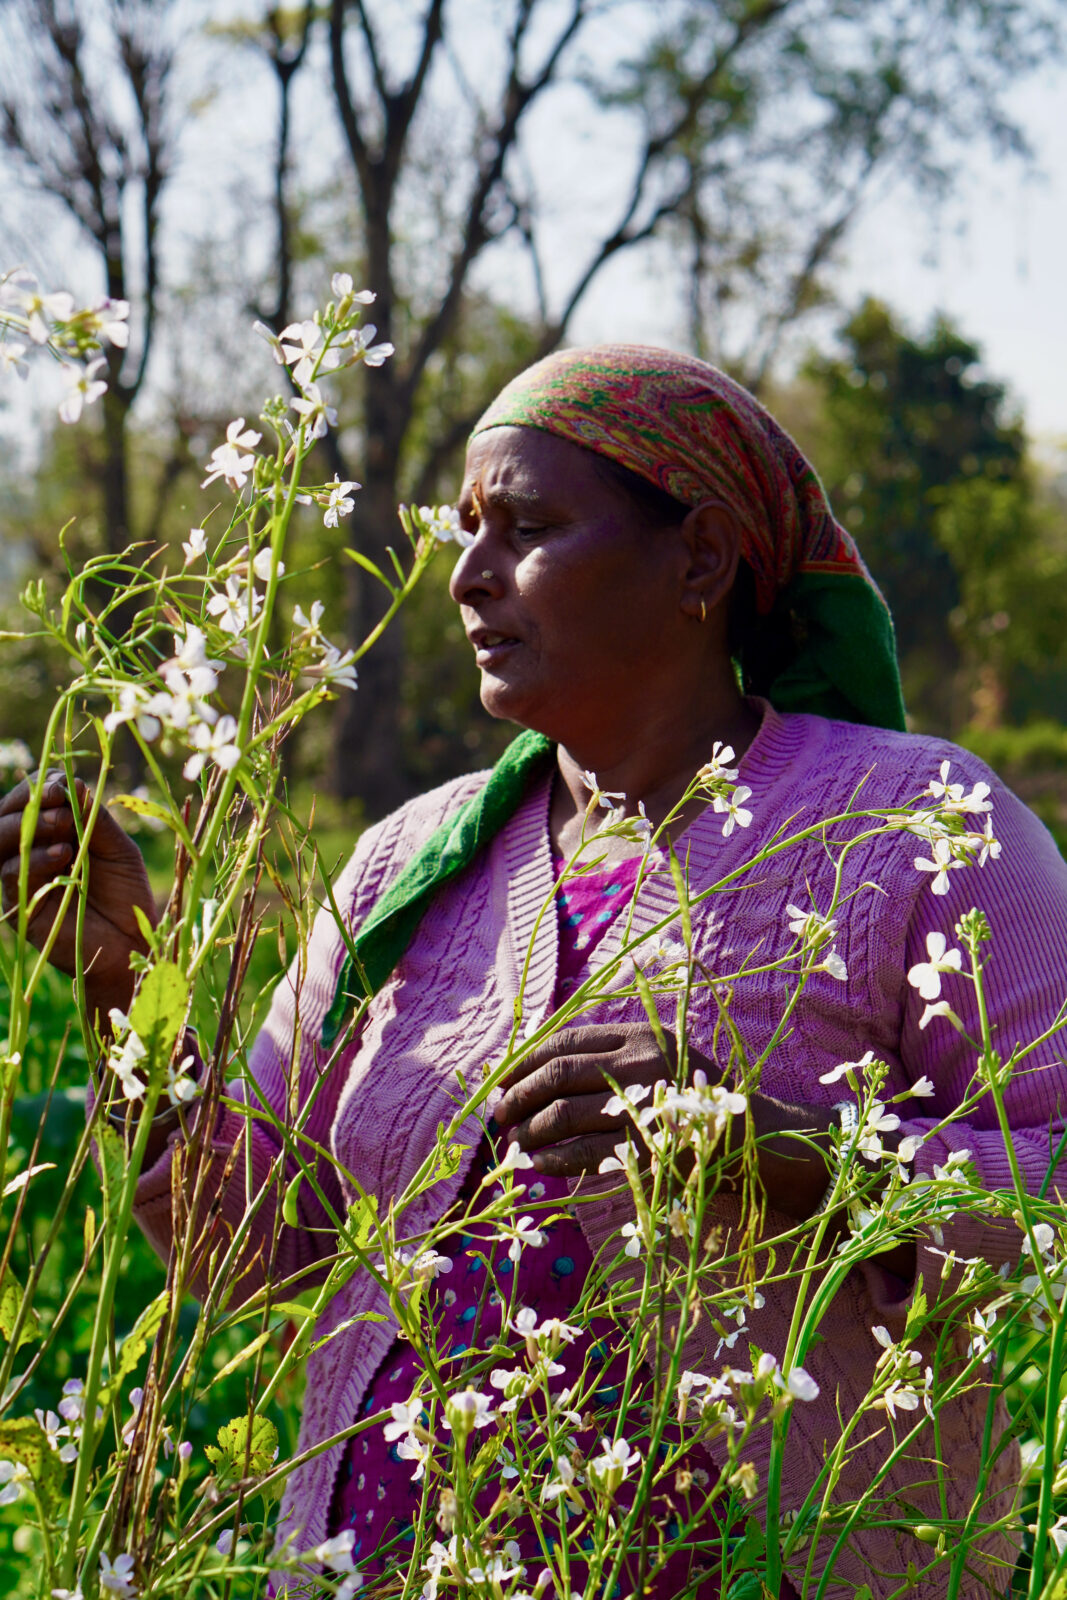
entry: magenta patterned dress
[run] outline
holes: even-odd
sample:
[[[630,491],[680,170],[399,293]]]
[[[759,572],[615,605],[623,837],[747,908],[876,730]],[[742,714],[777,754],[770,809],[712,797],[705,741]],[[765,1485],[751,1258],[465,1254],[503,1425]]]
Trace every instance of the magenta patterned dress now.
[[[540,1319],[571,1316],[593,1259],[573,1211],[543,1228],[545,1244],[522,1251],[517,1267],[509,1260],[506,1241],[457,1232],[439,1247],[454,1265],[429,1286],[439,1330],[438,1349],[451,1356],[457,1390],[468,1380],[464,1362],[473,1348],[489,1349],[501,1327],[501,1296],[489,1288],[488,1260],[497,1282],[515,1274],[514,1308],[530,1307]],[[353,1557],[367,1579],[398,1565],[407,1566],[424,1487],[412,1478],[413,1467],[377,1427],[351,1439],[340,1469],[330,1519],[330,1532],[354,1529]],[[556,999],[561,1004],[586,977],[589,957],[615,917],[631,903],[640,857],[572,882],[557,897],[560,932],[560,955]],[[602,1436],[613,1437],[615,1416],[626,1368],[625,1354],[610,1356],[608,1345],[614,1325],[605,1319],[557,1354],[566,1372],[552,1382],[562,1389],[578,1381],[588,1363],[603,1365],[593,1394],[600,1425],[577,1434],[580,1449],[595,1454]],[[406,1403],[418,1385],[422,1365],[409,1344],[398,1340],[378,1371],[363,1402],[364,1415],[387,1411],[394,1402]],[[523,1173],[536,1224],[552,1205],[565,1206],[570,1196],[566,1179]],[[673,1558],[648,1593],[660,1600],[682,1592],[694,1579],[687,1556]],[[495,1126],[491,1121],[467,1176],[461,1199],[473,1196],[485,1174],[499,1162],[494,1147]],[[520,1526],[508,1533],[519,1545],[529,1587],[545,1561],[534,1526]],[[660,1521],[686,1517],[689,1494],[674,1489],[649,1509]],[[692,1493],[699,1505],[708,1480],[706,1457],[697,1449],[688,1464],[693,1476]],[[585,1567],[571,1558],[571,1587],[585,1589]],[[616,1594],[631,1591],[638,1576],[636,1559],[625,1589],[616,1584]],[[620,1510],[630,1506],[624,1483],[615,1500]],[[695,1591],[709,1596],[718,1592],[713,1582]],[[487,1376],[477,1376],[474,1387],[489,1390]]]

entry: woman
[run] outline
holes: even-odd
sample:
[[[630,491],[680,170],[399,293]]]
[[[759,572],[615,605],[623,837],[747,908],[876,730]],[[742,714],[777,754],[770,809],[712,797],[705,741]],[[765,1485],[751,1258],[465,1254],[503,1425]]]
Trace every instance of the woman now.
[[[871,1049],[890,1066],[885,1099],[928,1077],[934,1092],[899,1134],[924,1134],[966,1095],[974,1060],[957,1033],[919,1028],[922,1003],[905,974],[977,899],[996,933],[996,1021],[1002,1038],[1032,1037],[1053,1018],[1067,988],[1067,872],[1044,828],[973,757],[941,742],[907,736],[886,609],[800,452],[747,392],[704,363],[652,349],[609,347],[552,356],[511,383],[474,430],[459,507],[469,538],[451,582],[481,675],[483,704],[526,729],[491,775],[459,778],[364,833],[335,893],[356,938],[360,980],[332,917],[318,919],[303,978],[282,982],[250,1062],[260,1095],[284,1117],[294,1044],[302,1099],[316,1096],[305,1130],[384,1203],[412,1177],[452,1113],[456,1073],[470,1083],[506,1049],[520,987],[523,1027],[538,1026],[622,936],[606,891],[621,905],[634,887],[634,847],[612,837],[604,875],[556,920],[537,917],[582,833],[591,775],[633,815],[661,823],[719,740],[734,747],[754,818],[726,834],[722,815],[692,802],[672,829],[696,889],[722,879],[776,832],[842,811],[861,783],[866,807],[908,803],[949,760],[954,782],[990,784],[1003,858],[985,872],[949,873],[947,895],[932,898],[909,835],[885,835],[849,864],[845,890],[858,892],[836,936],[847,977],[816,973],[750,1104],[772,1225],[814,1214],[828,1185],[827,1146],[841,1089],[820,1078]],[[622,1085],[662,1078],[664,1059],[638,1002],[606,998],[591,1024],[560,1035],[528,1057],[494,1109],[495,1122],[563,1199],[580,1177],[585,1195],[563,1248],[523,1253],[524,1291],[546,1316],[565,1293],[553,1264],[566,1259],[577,1277],[631,1219],[629,1199],[596,1173],[624,1121],[604,1116],[606,1074]],[[795,1509],[819,1470],[824,1442],[867,1391],[876,1354],[872,1324],[900,1336],[917,1272],[936,1284],[943,1262],[922,1239],[853,1273],[831,1308],[807,1366],[822,1392],[792,1420],[782,1509]],[[362,1274],[336,1294],[317,1333],[337,1332],[310,1358],[302,1438],[305,1447],[408,1395],[413,1371],[389,1321],[358,1321],[384,1302]],[[709,971],[728,970],[751,948],[776,956],[790,945],[788,906],[829,903],[831,862],[817,839],[763,870],[740,895],[708,900],[694,911],[693,952]],[[364,1454],[365,1435],[313,1458],[290,1482],[282,1525],[304,1547],[351,1525],[370,1554],[411,1470]],[[86,948],[99,950],[90,1000],[102,1008],[129,998],[128,955],[138,938],[110,885],[125,871],[124,898],[151,903],[117,828],[101,817]],[[906,1532],[931,1494],[923,1466],[905,1462],[895,1478],[901,1521],[857,1538],[835,1569],[841,1580],[887,1594],[929,1554]],[[1008,1096],[1020,1162],[1035,1187],[1044,1176],[1063,1073],[1048,1070],[1012,1084]],[[268,1127],[227,1113],[212,1133],[224,1221],[242,1214],[244,1163],[229,1156],[248,1134],[254,1182],[264,1179],[277,1151]],[[924,1172],[966,1146],[987,1187],[1009,1182],[1005,1146],[985,1101],[970,1121],[925,1142],[914,1162]],[[758,1053],[781,1012],[783,978],[766,970],[735,990],[732,1018],[747,1046]],[[307,1267],[333,1242],[329,1220],[303,1184],[299,1226],[282,1226],[275,1273]],[[162,1139],[139,1188],[138,1219],[164,1258],[171,1239],[171,1152]],[[406,1220],[412,1236],[434,1225],[481,1169],[483,1129],[472,1117],[459,1170],[422,1197]],[[945,1413],[939,1445],[949,1473],[967,1473],[985,1412],[980,1395]],[[67,863],[72,820],[58,793],[39,830],[30,866],[38,883]],[[962,1215],[945,1232],[958,1253],[1015,1262],[1019,1241]],[[758,1348],[782,1353],[792,1301],[771,1285],[748,1330]],[[670,914],[675,892],[661,852],[632,914],[637,935]],[[690,1062],[716,1076],[716,1010],[705,992],[690,1012]],[[9,895],[20,802],[0,805],[2,880]],[[329,1048],[363,987],[375,995],[357,1037],[331,1059]],[[690,1367],[716,1373],[714,1334],[698,1324],[686,1349]],[[859,1448],[844,1468],[841,1494],[860,1493],[872,1462]],[[711,1206],[725,1230],[738,1222],[738,1200],[720,1193]],[[322,1189],[338,1211],[353,1197],[328,1167]],[[968,1592],[1004,1589],[994,1568]],[[269,1238],[274,1213],[262,1207],[256,1238]],[[913,1592],[941,1595],[937,1576]]]

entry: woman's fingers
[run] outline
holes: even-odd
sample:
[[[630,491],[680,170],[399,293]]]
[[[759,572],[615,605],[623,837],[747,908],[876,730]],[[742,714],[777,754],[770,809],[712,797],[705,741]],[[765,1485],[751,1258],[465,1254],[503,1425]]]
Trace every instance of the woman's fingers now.
[[[593,1055],[611,1053],[623,1048],[631,1031],[629,1025],[596,1024],[564,1029],[531,1051],[504,1079],[501,1086],[506,1092],[515,1084],[541,1069],[545,1065],[559,1057],[589,1054]]]
[[[500,1126],[507,1127],[522,1123],[555,1101],[602,1091],[604,1101],[610,1096],[611,1090],[608,1078],[618,1081],[623,1062],[619,1053],[606,1052],[602,1054],[575,1053],[555,1056],[535,1068],[526,1076],[512,1084],[494,1110],[494,1119]]]
[[[73,861],[74,851],[70,844],[59,842],[32,848],[28,854],[27,874],[28,898],[32,896],[67,869]],[[20,868],[20,859],[17,854],[9,857],[0,864],[0,887],[5,912],[12,910],[17,903]],[[36,921],[36,909],[31,920]]]
[[[537,1150],[533,1156],[536,1170],[547,1176],[575,1176],[584,1173],[597,1173],[602,1160],[613,1155],[617,1138],[611,1134],[579,1137],[568,1143]]]
[[[598,1135],[623,1126],[626,1120],[625,1114],[604,1115],[604,1109],[610,1098],[610,1092],[576,1094],[552,1100],[527,1118],[514,1125],[510,1136],[523,1149],[530,1152],[587,1134]]]

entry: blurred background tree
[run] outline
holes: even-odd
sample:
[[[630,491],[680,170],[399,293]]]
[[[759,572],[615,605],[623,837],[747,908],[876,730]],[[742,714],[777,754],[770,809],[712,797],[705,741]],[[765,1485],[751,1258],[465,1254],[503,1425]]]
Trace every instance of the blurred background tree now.
[[[519,367],[565,342],[590,289],[620,257],[665,248],[674,276],[648,293],[675,293],[690,346],[780,399],[820,465],[896,609],[916,725],[948,730],[1049,713],[1058,692],[1060,621],[1055,598],[1063,511],[1028,457],[1024,430],[967,336],[943,324],[916,335],[872,303],[845,320],[836,355],[815,356],[783,392],[782,342],[832,301],[831,268],[876,185],[902,181],[939,203],[976,139],[1021,154],[1024,142],[1005,100],[1022,76],[1060,51],[1065,0],[888,0],[876,7],[849,0],[612,0],[513,0],[500,4],[350,0],[209,10],[189,0],[2,0],[0,94],[11,201],[0,224],[4,260],[25,260],[53,284],[80,278],[133,303],[131,349],[115,354],[107,407],[73,439],[43,426],[22,446],[36,470],[0,469],[9,584],[62,562],[56,531],[73,515],[69,556],[134,537],[176,545],[211,503],[195,489],[204,457],[231,414],[285,377],[246,337],[252,317],[282,327],[335,267],[354,270],[379,296],[371,315],[398,355],[347,395],[355,422],[323,442],[322,473],[363,482],[351,524],[333,532],[308,517],[292,599],[322,590],[321,564],[330,566],[328,628],[362,635],[381,600],[342,549],[350,541],[379,558],[394,534],[396,501],[452,495],[468,430],[493,393]],[[361,669],[361,688],[293,753],[293,774],[377,815],[421,786],[492,758],[508,735],[480,713],[469,655],[447,600],[443,569]],[[30,741],[51,680],[48,661],[7,655],[7,731]]]

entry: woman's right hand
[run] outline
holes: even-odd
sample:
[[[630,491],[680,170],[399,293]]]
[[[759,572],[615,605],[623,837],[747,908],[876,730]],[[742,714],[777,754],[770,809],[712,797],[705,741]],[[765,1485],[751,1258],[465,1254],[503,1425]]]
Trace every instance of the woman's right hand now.
[[[95,1013],[104,1027],[110,1007],[127,1010],[133,994],[134,976],[130,970],[130,954],[147,950],[133,908],[139,907],[154,927],[157,917],[147,873],[140,851],[106,809],[101,807],[91,836],[88,853],[88,884],[83,931],[86,995],[91,1016]],[[49,774],[28,859],[28,896],[69,871],[78,847],[72,803],[63,775]],[[18,902],[21,820],[31,792],[26,780],[0,799],[0,889],[5,917],[10,917]],[[73,896],[50,953],[51,964],[72,977],[76,971],[77,900]],[[39,949],[46,941],[56,918],[60,890],[39,899],[26,927],[30,941]],[[90,796],[85,784],[76,779],[76,796],[82,817],[89,814]]]

